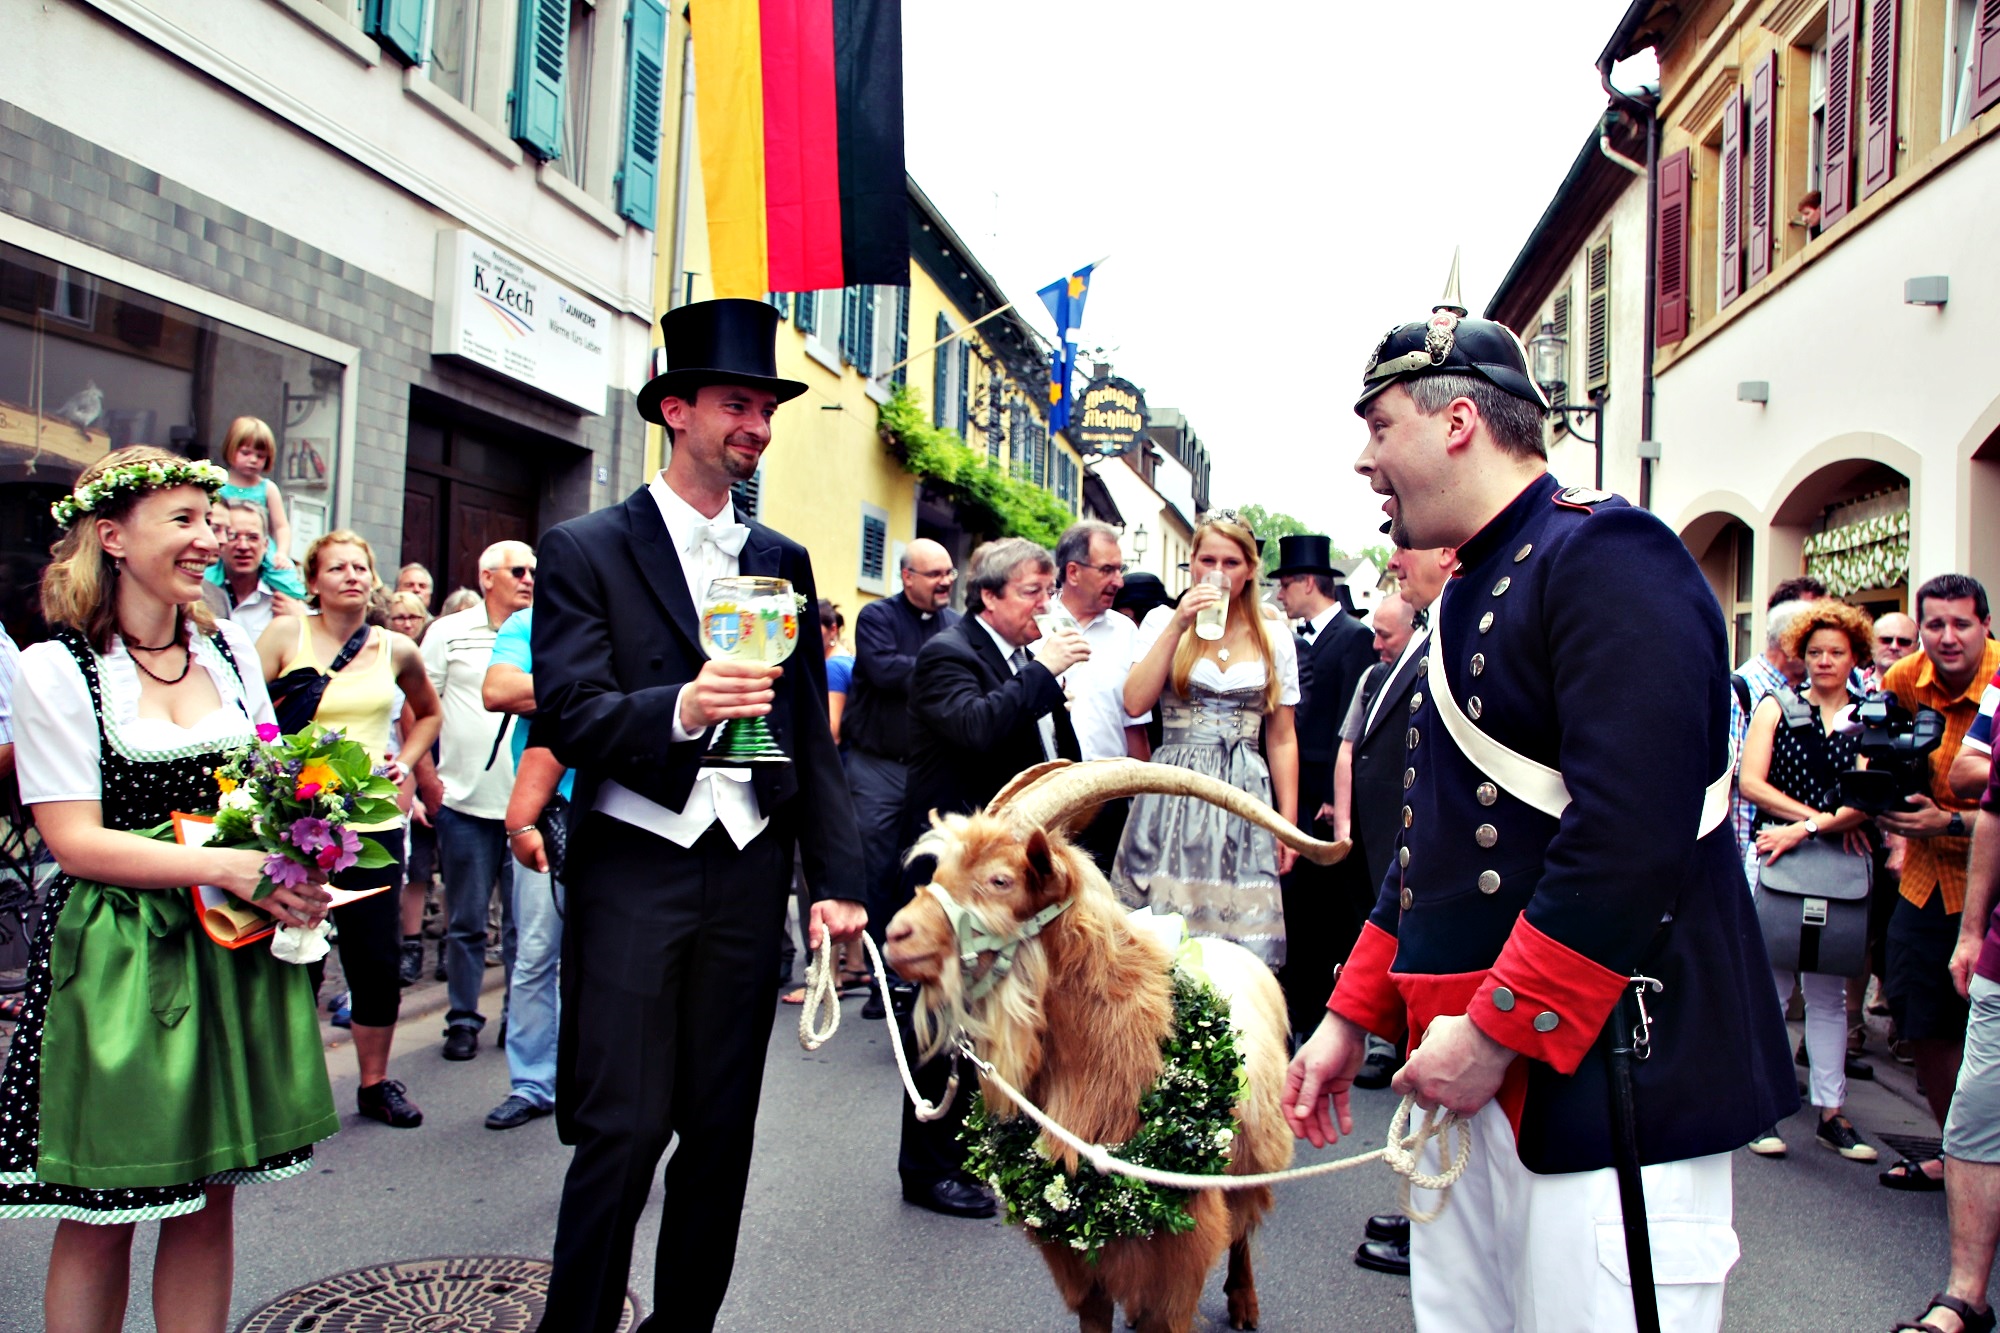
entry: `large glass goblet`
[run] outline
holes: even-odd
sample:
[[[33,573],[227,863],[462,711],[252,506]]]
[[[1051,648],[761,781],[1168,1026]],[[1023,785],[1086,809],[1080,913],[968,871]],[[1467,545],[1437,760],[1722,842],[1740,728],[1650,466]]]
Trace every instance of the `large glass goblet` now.
[[[712,580],[699,608],[701,636],[705,651],[714,659],[771,665],[783,663],[796,648],[799,631],[799,607],[788,579],[739,575]],[[701,762],[706,766],[733,766],[792,763],[773,737],[763,717],[728,719],[718,740],[708,749]]]

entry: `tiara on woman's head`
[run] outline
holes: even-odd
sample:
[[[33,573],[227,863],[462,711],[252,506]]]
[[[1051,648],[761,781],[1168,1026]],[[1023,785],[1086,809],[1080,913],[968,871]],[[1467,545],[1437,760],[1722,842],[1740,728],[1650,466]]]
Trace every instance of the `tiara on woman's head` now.
[[[1256,533],[1249,521],[1234,508],[1223,507],[1210,509],[1201,513],[1197,519],[1197,526],[1220,522],[1238,526],[1251,533],[1252,538],[1256,541]]]
[[[51,505],[51,514],[62,527],[70,527],[79,519],[104,507],[117,499],[151,490],[191,484],[199,486],[213,494],[228,481],[228,472],[208,460],[177,460],[163,462],[156,460],[130,463],[107,469]]]

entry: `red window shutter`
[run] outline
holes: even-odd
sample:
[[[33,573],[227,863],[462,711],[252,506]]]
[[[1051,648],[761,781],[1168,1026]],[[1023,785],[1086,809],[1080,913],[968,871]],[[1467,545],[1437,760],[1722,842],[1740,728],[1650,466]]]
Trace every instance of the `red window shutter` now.
[[[1725,307],[1740,296],[1743,285],[1743,254],[1741,185],[1743,173],[1742,133],[1744,105],[1741,90],[1730,93],[1722,125],[1719,195],[1720,271],[1720,304]]]
[[[1774,51],[1753,73],[1749,106],[1748,142],[1746,147],[1747,217],[1745,228],[1746,284],[1753,285],[1768,275],[1771,267],[1775,211],[1774,196],[1776,190],[1774,133],[1777,56]]]
[[[1855,45],[1857,34],[1858,0],[1831,0],[1828,13],[1827,66],[1822,179],[1822,231],[1844,217],[1853,199],[1853,121],[1856,81]],[[2000,8],[2000,0],[1985,0],[1989,4]]]
[[[1982,0],[1977,16],[1973,38],[1976,46],[1973,113],[1978,114],[2000,103],[2000,0]]]
[[[1691,183],[1691,156],[1687,149],[1660,160],[1658,185],[1655,292],[1655,343],[1662,346],[1682,340],[1689,331],[1689,290],[1687,261]]]
[[[1864,161],[1861,197],[1865,199],[1892,179],[1897,155],[1896,110],[1896,79],[1898,56],[1899,0],[1867,0]]]

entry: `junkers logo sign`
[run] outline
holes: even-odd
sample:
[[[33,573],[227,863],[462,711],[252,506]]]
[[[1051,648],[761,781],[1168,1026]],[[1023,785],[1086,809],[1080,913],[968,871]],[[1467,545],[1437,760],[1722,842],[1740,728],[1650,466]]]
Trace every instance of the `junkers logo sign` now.
[[[1138,440],[1150,423],[1142,391],[1122,378],[1104,377],[1093,381],[1077,400],[1068,432],[1071,441],[1079,450],[1110,455],[1120,454]]]

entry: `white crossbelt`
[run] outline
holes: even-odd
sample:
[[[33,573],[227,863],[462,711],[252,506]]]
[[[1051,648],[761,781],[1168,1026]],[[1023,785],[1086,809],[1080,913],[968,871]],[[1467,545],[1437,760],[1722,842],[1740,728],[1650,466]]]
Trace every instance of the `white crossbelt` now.
[[[1441,614],[1432,632],[1426,676],[1443,727],[1462,753],[1500,788],[1549,817],[1559,818],[1572,799],[1561,772],[1515,752],[1474,725],[1461,709],[1451,691],[1446,675]],[[1730,813],[1734,756],[1720,776],[1706,787],[1697,834],[1698,841],[1722,825]]]

